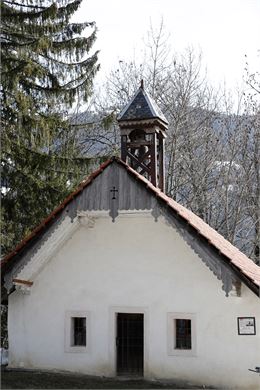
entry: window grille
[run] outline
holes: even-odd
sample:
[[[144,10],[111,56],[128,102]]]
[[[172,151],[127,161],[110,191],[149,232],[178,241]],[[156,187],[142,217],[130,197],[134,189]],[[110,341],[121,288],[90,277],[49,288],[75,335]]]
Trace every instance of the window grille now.
[[[175,339],[175,348],[178,349],[191,349],[192,347],[191,334],[191,320],[189,319],[175,319],[175,328],[176,332]]]
[[[72,346],[86,346],[86,317],[72,317]]]

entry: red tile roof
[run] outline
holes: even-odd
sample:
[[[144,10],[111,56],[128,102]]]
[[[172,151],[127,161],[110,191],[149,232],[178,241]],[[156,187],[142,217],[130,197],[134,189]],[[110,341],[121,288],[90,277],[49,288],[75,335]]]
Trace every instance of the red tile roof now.
[[[109,165],[114,161],[118,163],[122,166],[133,176],[139,181],[143,182],[155,196],[163,201],[170,209],[176,213],[191,226],[197,231],[199,235],[206,239],[222,256],[242,274],[248,278],[255,286],[260,287],[260,267],[258,266],[250,259],[229,242],[201,219],[192,212],[179,204],[177,202],[170,198],[145,178],[130,167],[119,158],[115,157],[102,164],[99,168],[80,184],[78,188],[71,194],[28,236],[10,253],[4,257],[1,262],[1,266],[5,265],[8,262],[26,247],[33,238],[46,228],[51,221],[59,215],[59,214],[66,206],[74,198],[85,188]]]
[[[192,212],[169,197],[158,188],[153,186],[146,178],[139,174],[121,160],[121,164],[125,165],[126,169],[136,176],[141,181],[145,182],[158,198],[162,199],[166,204],[186,221],[190,225],[195,228],[198,233],[202,236],[223,255],[230,260],[231,263],[236,267],[245,275],[252,280],[255,285],[260,286],[260,267],[258,266],[250,259],[215,230],[212,228],[199,217]]]

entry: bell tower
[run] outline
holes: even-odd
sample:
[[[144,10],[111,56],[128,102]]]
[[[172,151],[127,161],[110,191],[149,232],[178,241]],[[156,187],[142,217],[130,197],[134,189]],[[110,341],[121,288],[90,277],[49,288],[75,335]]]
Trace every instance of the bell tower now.
[[[153,185],[164,191],[165,187],[165,156],[164,147],[168,123],[164,115],[154,101],[144,89],[143,81],[142,79],[140,87],[134,96],[117,117],[121,134],[121,159],[138,172],[152,182]]]

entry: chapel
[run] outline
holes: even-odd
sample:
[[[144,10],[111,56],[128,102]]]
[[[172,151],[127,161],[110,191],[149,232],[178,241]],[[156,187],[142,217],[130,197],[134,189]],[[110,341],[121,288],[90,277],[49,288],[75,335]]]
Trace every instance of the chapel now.
[[[164,150],[168,121],[142,84],[118,117],[121,136],[121,158],[113,157],[104,163],[88,177],[27,237],[0,262],[8,300],[9,366],[14,367],[65,370],[101,376],[120,376],[167,380],[183,380],[196,384],[225,389],[259,389],[259,375],[249,370],[259,366],[260,346],[260,267],[241,252],[197,216],[165,194],[165,155]]]

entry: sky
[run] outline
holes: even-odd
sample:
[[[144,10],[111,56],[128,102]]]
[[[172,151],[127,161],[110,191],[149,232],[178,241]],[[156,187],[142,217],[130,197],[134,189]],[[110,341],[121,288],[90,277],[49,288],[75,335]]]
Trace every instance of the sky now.
[[[203,66],[207,68],[208,80],[215,86],[225,83],[227,88],[234,90],[241,86],[243,78],[246,60],[246,56],[252,71],[256,71],[260,66],[260,0],[113,0],[83,0],[81,7],[76,16],[77,21],[95,21],[98,29],[97,38],[94,48],[100,50],[99,61],[102,67],[97,80],[104,80],[109,71],[117,66],[119,60],[131,60],[135,54],[136,59],[144,46],[144,42],[151,22],[154,27],[158,27],[162,18],[165,26],[165,31],[170,34],[169,43],[173,51],[179,53],[190,47],[202,52]]]

